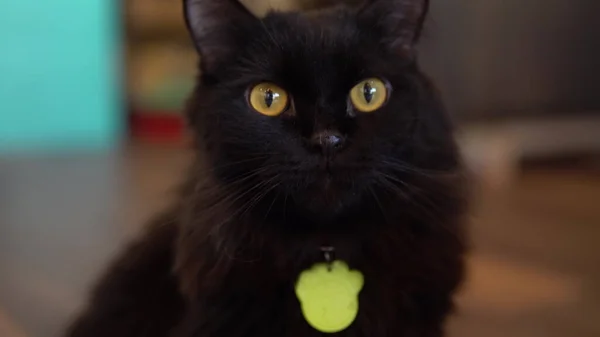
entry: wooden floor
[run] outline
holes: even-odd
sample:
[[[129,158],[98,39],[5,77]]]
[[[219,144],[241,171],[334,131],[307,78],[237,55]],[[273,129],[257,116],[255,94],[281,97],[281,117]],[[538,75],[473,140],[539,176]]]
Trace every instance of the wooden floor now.
[[[117,247],[136,233],[142,223],[169,199],[170,190],[185,166],[188,156],[183,150],[154,147],[133,147],[120,153],[56,157],[0,159],[0,312],[0,337],[55,337],[79,305],[90,282]],[[448,325],[452,337],[600,337],[600,170],[567,168],[537,168],[526,170],[513,185],[502,191],[483,191],[478,195],[472,217],[472,236],[474,251],[470,259],[470,278],[459,296],[460,310]]]

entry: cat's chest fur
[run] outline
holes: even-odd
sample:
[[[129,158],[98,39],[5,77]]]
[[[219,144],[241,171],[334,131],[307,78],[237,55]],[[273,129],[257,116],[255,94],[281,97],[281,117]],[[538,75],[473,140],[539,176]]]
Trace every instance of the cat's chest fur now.
[[[418,239],[395,236],[388,232],[386,236],[367,236],[350,240],[340,240],[335,246],[335,258],[347,262],[352,269],[359,270],[364,276],[364,286],[359,295],[359,309],[357,317],[350,327],[338,333],[328,334],[317,331],[308,324],[303,316],[300,303],[294,290],[297,279],[301,272],[324,260],[320,247],[305,242],[305,246],[288,247],[293,253],[286,255],[274,255],[268,254],[261,259],[252,261],[232,260],[227,274],[222,274],[219,284],[198,278],[199,287],[208,286],[197,296],[198,300],[191,304],[181,328],[181,337],[194,336],[251,337],[257,336],[306,337],[331,335],[352,337],[419,336],[439,336],[445,316],[452,307],[451,293],[457,285],[461,276],[462,264],[459,253],[462,248],[458,242],[445,236],[432,235]],[[211,271],[206,269],[206,278],[211,277]]]

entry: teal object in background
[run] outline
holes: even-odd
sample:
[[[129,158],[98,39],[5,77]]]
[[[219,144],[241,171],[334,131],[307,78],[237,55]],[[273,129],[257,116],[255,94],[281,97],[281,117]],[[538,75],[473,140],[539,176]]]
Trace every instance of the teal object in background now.
[[[0,0],[0,152],[12,152],[38,150],[57,150],[109,148],[117,143],[122,132],[124,116],[121,98],[121,55],[119,15],[119,1],[99,0],[46,0],[34,1]]]

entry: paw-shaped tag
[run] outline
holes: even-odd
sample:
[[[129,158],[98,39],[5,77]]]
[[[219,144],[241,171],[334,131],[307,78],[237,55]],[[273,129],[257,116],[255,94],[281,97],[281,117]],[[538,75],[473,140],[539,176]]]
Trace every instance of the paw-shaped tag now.
[[[350,270],[347,264],[341,261],[336,261],[329,265],[324,263],[315,265],[309,270],[302,272],[295,287],[296,294],[301,304],[302,313],[309,324],[317,330],[326,333],[335,333],[343,330],[350,326],[358,314],[359,303],[358,296],[364,284],[363,274],[358,271]]]

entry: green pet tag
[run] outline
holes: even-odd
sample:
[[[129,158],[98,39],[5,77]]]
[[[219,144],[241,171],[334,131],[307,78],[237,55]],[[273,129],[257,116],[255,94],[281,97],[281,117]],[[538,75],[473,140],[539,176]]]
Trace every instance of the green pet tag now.
[[[358,271],[350,270],[347,264],[338,260],[330,264],[324,263],[315,265],[310,269],[302,272],[296,284],[295,291],[301,305],[302,312],[307,322],[318,331],[326,333],[336,333],[348,328],[354,321],[358,313],[359,303],[358,296],[364,284],[363,274]]]

